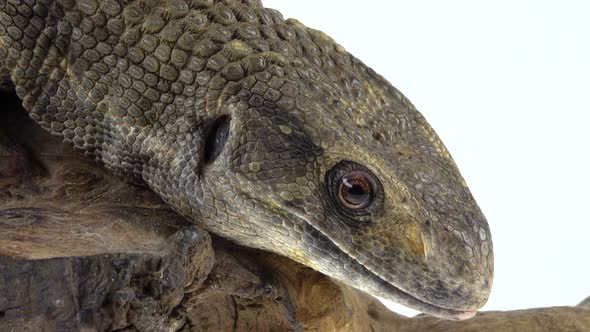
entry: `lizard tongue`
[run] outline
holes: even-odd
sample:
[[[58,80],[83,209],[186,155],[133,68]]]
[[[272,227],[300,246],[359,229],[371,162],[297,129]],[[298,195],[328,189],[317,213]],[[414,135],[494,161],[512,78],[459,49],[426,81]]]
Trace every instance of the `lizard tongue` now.
[[[455,315],[454,318],[457,320],[464,320],[469,319],[473,317],[477,314],[477,311],[475,310],[471,310],[473,311],[467,311],[461,312]]]

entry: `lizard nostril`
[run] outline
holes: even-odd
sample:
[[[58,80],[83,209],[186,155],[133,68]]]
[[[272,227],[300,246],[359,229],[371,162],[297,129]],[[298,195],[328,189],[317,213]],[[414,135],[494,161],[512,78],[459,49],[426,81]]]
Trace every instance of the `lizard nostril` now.
[[[206,138],[205,144],[204,155],[204,159],[205,163],[212,163],[221,153],[229,135],[230,127],[230,122],[231,118],[227,115],[222,115],[215,120],[210,129]]]

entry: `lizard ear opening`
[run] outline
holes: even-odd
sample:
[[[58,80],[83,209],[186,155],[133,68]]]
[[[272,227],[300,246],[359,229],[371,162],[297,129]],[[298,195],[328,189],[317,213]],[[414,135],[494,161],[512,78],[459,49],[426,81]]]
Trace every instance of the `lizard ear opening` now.
[[[222,115],[215,120],[209,130],[205,141],[204,158],[205,163],[212,163],[221,153],[229,136],[230,127],[230,123],[231,117],[228,115]]]

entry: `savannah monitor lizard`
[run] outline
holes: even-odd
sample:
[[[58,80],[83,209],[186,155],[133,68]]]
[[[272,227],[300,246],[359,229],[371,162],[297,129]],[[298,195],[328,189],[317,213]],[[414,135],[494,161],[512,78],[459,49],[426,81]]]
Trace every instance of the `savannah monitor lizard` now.
[[[257,0],[142,0],[136,1],[98,0],[0,0],[0,87],[13,87],[33,120],[126,179],[148,186],[179,212],[210,231],[243,245],[282,254],[358,289],[443,318],[460,319],[472,317],[488,298],[494,273],[491,235],[486,221],[443,143],[414,106],[396,88],[326,35],[265,7]]]

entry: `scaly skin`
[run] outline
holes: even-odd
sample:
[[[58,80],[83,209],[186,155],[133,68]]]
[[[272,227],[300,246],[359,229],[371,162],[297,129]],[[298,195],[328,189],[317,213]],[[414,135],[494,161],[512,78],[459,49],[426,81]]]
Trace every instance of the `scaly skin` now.
[[[0,79],[9,77],[26,110],[43,128],[63,138],[129,180],[146,184],[178,211],[210,231],[241,244],[285,255],[354,287],[440,317],[457,319],[468,318],[486,302],[492,284],[493,270],[492,244],[488,225],[444,145],[413,105],[385,80],[320,31],[308,28],[294,19],[284,20],[278,11],[263,8],[258,1],[114,1],[78,0],[12,1],[0,0]],[[373,201],[365,213],[350,213],[336,201],[334,172],[359,169],[370,172],[378,179]],[[229,133],[225,145],[213,143],[215,153],[205,151],[209,135],[229,121]]]

